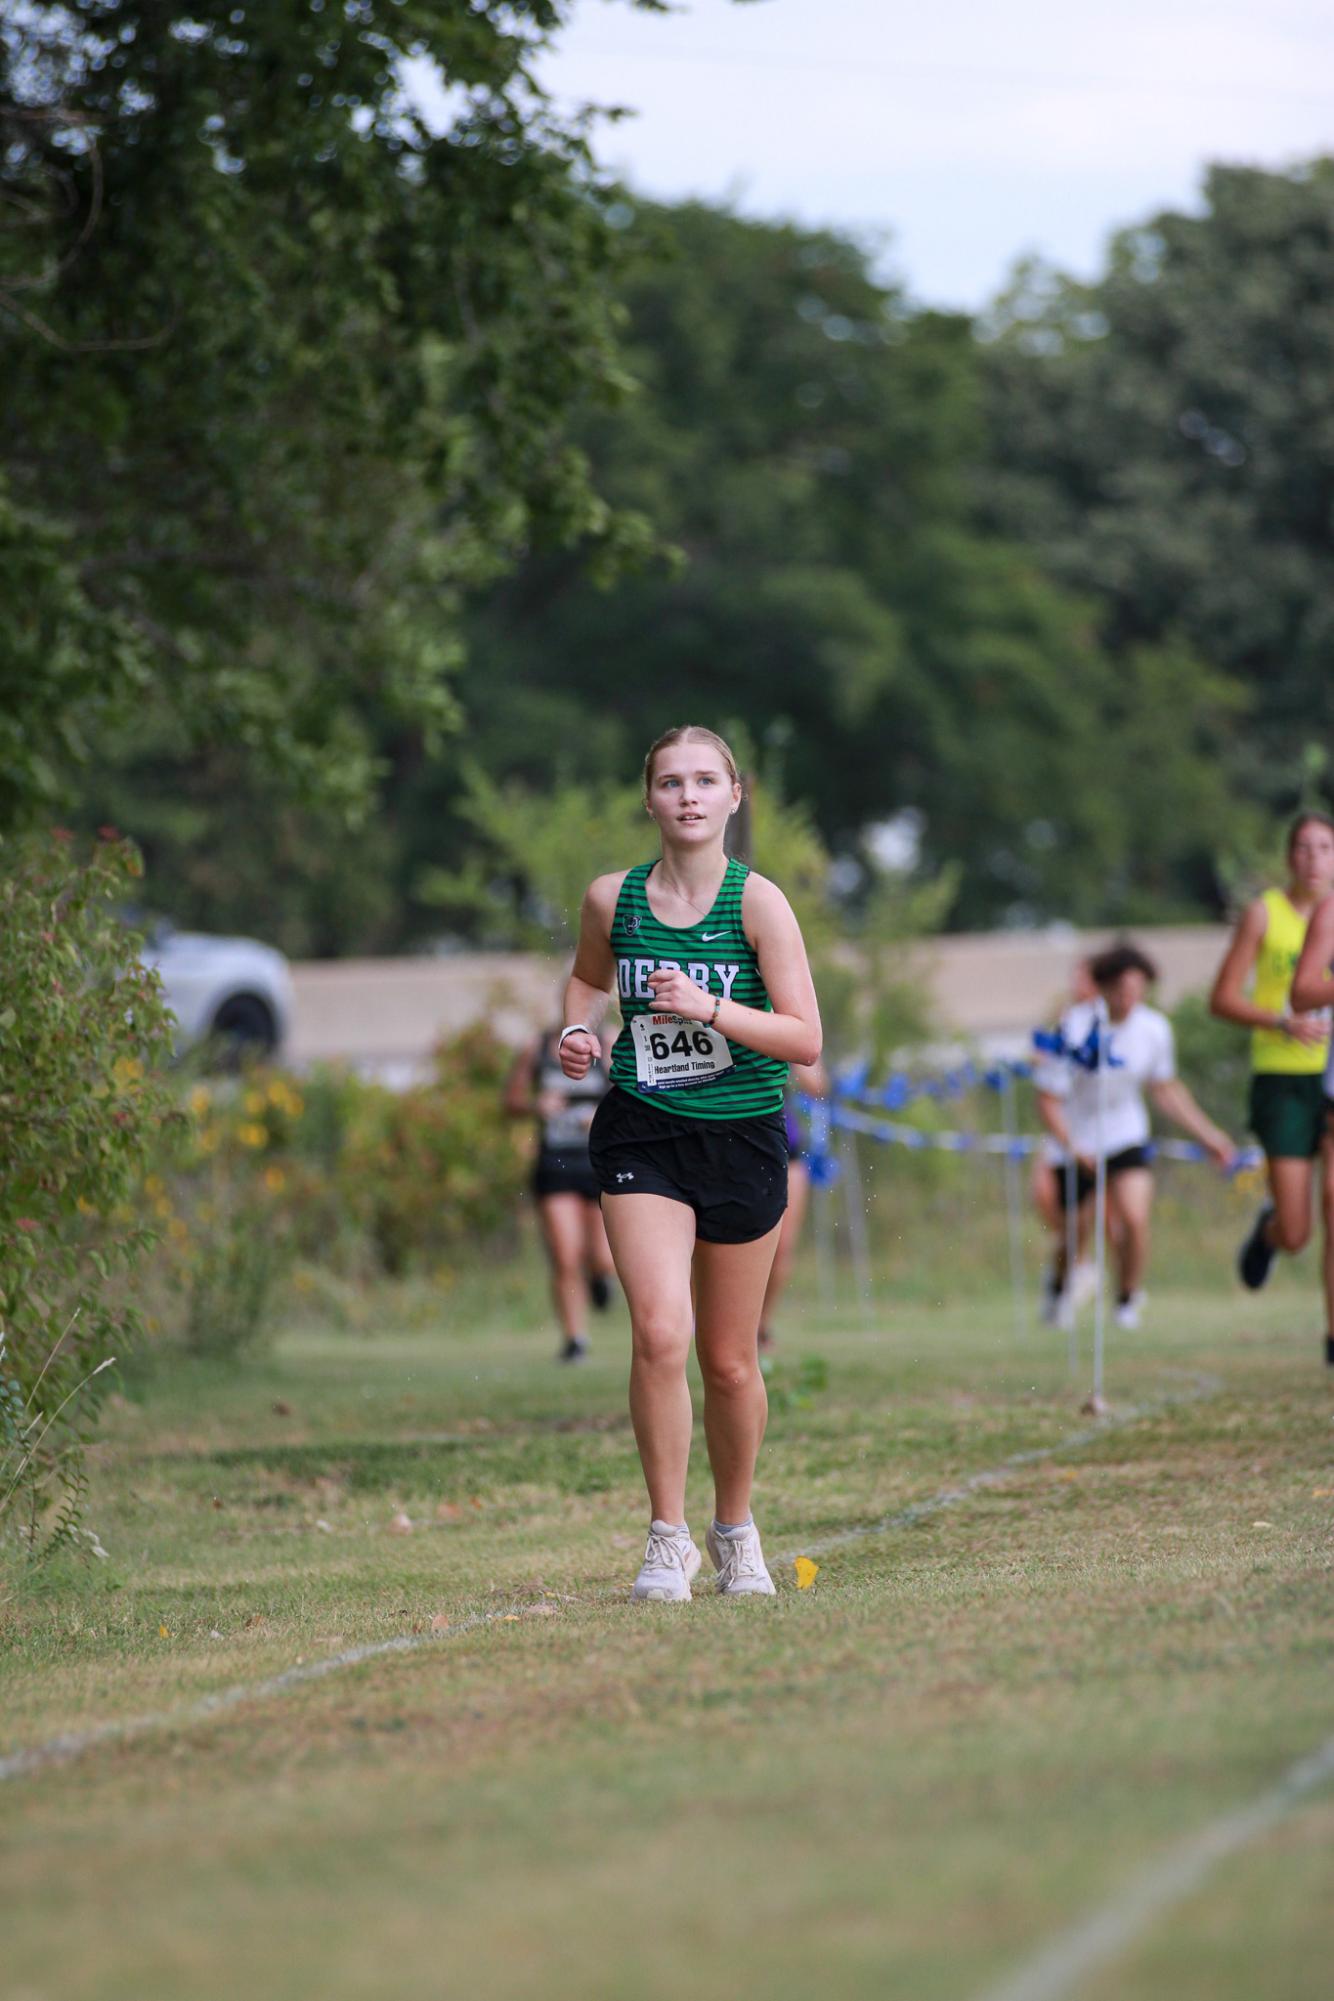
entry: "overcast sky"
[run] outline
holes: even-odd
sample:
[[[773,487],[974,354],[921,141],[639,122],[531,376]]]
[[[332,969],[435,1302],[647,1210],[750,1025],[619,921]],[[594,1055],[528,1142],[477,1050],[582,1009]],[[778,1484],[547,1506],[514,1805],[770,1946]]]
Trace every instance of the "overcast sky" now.
[[[643,14],[613,0],[584,0],[542,74],[560,98],[623,105],[638,115],[601,133],[599,154],[639,189],[658,196],[728,198],[742,211],[889,233],[887,262],[920,301],[975,309],[997,290],[1015,257],[1034,249],[1082,276],[1094,272],[1108,232],[1164,206],[1195,205],[1204,161],[1222,159],[1278,166],[1334,148],[1334,7],[1329,0],[1126,0],[1095,10],[1060,0],[940,0],[927,7],[898,0],[687,0],[674,16]]]

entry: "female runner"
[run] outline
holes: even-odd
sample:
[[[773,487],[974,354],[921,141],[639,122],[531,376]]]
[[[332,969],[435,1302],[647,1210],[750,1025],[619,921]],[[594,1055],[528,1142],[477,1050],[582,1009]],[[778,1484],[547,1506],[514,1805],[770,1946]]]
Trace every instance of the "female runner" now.
[[[784,1115],[789,1157],[787,1180],[787,1205],[780,1228],[779,1238],[761,1310],[758,1345],[761,1352],[771,1352],[776,1344],[773,1328],[778,1306],[792,1274],[810,1198],[811,1176],[804,1147],[802,1127],[793,1103],[787,1102]],[[829,1081],[822,1063],[809,1067],[793,1066],[790,1082],[792,1089],[813,1099],[828,1097]]]
[[[1287,851],[1289,878],[1286,888],[1268,890],[1243,913],[1219,970],[1209,1001],[1215,1016],[1252,1028],[1249,1123],[1265,1153],[1270,1194],[1238,1256],[1238,1272],[1245,1286],[1256,1290],[1266,1282],[1276,1253],[1298,1254],[1309,1240],[1312,1218],[1313,1159],[1321,1153],[1324,1118],[1322,1081],[1329,1037],[1328,1019],[1294,1011],[1291,988],[1313,909],[1334,885],[1334,822],[1321,813],[1302,813],[1290,828]]]
[[[1076,1199],[1081,1207],[1094,1198],[1098,1157],[1104,1164],[1108,1224],[1117,1268],[1116,1323],[1124,1329],[1138,1329],[1143,1311],[1153,1192],[1151,1131],[1143,1094],[1146,1088],[1156,1108],[1198,1142],[1222,1170],[1231,1167],[1236,1151],[1229,1137],[1208,1118],[1176,1073],[1174,1033],[1168,1017],[1144,1002],[1149,984],[1158,978],[1154,964],[1128,940],[1092,958],[1089,971],[1106,1015],[1096,1068],[1067,1064],[1063,1076],[1045,1076],[1039,1084],[1038,1105],[1045,1126],[1076,1161]],[[1098,1004],[1079,1003],[1064,1016],[1061,1027],[1068,1049],[1085,1048],[1099,1023]]]
[[[552,1298],[563,1334],[557,1361],[576,1364],[588,1355],[586,1324],[588,1302],[600,1310],[609,1304],[612,1261],[599,1206],[599,1191],[589,1160],[588,1137],[592,1119],[609,1082],[601,1051],[578,1083],[566,1077],[557,1053],[558,1028],[551,1028],[517,1058],[506,1087],[505,1108],[513,1116],[539,1120],[539,1144],[532,1184],[550,1271]]]
[[[1328,1010],[1334,1002],[1334,894],[1329,894],[1317,906],[1308,925],[1305,941],[1292,983],[1291,1003],[1295,1008]],[[1334,1369],[1334,1046],[1332,1042],[1323,1081],[1322,1202],[1325,1238],[1323,1271],[1326,1313],[1325,1361]]]
[[[585,896],[578,949],[566,994],[560,1053],[566,1076],[580,1079],[598,1054],[597,1032],[615,990],[625,1023],[612,1051],[612,1087],[595,1116],[589,1144],[615,1264],[632,1316],[630,1410],[648,1491],[651,1525],[633,1596],[656,1601],[686,1601],[702,1559],[686,1524],[685,1486],[693,1420],[686,1368],[692,1332],[704,1385],[704,1430],[714,1482],[715,1516],[705,1538],[722,1594],[737,1596],[774,1592],[750,1508],[753,1477],[768,1411],[756,1348],[759,1319],[787,1197],[788,1150],[782,1109],[787,1065],[816,1063],[822,1050],[819,1013],[800,929],[782,891],[723,852],[727,823],[743,798],[737,765],[726,743],[711,730],[685,725],[659,737],[644,762],[644,800],[662,842],[658,860],[594,879]]]
[[[1076,1310],[1090,1298],[1097,1283],[1091,1268],[1083,1259],[1092,1218],[1087,1206],[1077,1210],[1076,1257],[1073,1271],[1067,1272],[1068,1241],[1061,1181],[1067,1177],[1068,1156],[1051,1132],[1046,1132],[1034,1156],[1030,1187],[1032,1203],[1054,1241],[1051,1261],[1043,1273],[1040,1314],[1046,1324],[1069,1325]],[[1097,995],[1086,955],[1075,962],[1070,979],[1070,1003],[1093,1002]],[[1040,1061],[1036,1075],[1039,1089],[1054,1065]]]

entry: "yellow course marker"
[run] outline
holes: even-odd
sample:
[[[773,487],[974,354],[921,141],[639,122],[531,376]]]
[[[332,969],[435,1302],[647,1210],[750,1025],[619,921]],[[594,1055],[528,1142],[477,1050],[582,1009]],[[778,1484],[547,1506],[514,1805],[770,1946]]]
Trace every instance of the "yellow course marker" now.
[[[800,1555],[794,1561],[794,1568],[798,1590],[807,1590],[812,1587],[818,1574],[820,1566],[812,1560]]]

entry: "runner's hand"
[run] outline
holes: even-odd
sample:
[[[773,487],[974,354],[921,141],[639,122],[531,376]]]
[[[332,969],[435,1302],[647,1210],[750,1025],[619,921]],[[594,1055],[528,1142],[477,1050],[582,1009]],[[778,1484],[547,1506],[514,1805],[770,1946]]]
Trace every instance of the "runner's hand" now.
[[[691,981],[680,969],[657,970],[648,975],[648,982],[653,990],[655,1006],[663,1011],[676,1014],[687,1020],[707,1021],[713,1012],[715,998]]]
[[[1284,1029],[1289,1038],[1306,1047],[1322,1046],[1329,1038],[1329,1022],[1314,1014],[1290,1014],[1285,1018]]]
[[[1212,1141],[1205,1141],[1205,1149],[1222,1172],[1229,1172],[1234,1165],[1237,1157],[1237,1148],[1227,1135],[1221,1134]]]
[[[560,1060],[563,1073],[573,1081],[582,1080],[587,1074],[592,1063],[600,1054],[600,1044],[597,1038],[585,1031],[568,1036],[560,1046]]]

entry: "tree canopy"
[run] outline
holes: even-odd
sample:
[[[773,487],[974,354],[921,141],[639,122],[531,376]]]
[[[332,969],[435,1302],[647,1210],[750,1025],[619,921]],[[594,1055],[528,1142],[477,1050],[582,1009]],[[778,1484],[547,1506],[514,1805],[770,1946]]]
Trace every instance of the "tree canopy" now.
[[[650,518],[685,554],[677,569],[645,568],[609,592],[593,589],[568,557],[532,561],[486,596],[470,628],[472,748],[492,770],[541,785],[628,769],[666,715],[738,718],[758,743],[781,753],[787,790],[811,805],[827,840],[847,849],[869,824],[912,809],[921,825],[923,868],[960,865],[953,923],[1061,914],[1085,921],[1184,911],[1207,886],[1208,858],[1233,813],[1215,755],[1237,702],[1233,686],[1174,635],[1113,651],[1090,598],[1061,586],[1037,551],[989,520],[977,497],[991,453],[975,330],[965,319],[911,308],[864,246],[829,233],[756,223],[702,206],[640,211],[634,227],[641,248],[626,277],[626,360],[641,392],[588,429],[589,449],[606,493]],[[448,812],[449,791],[426,770],[421,781],[436,810]]]
[[[641,525],[600,502],[567,426],[576,406],[619,385],[609,273],[618,249],[581,121],[556,118],[533,81],[532,57],[571,10],[559,0],[439,5],[436,0],[204,0],[186,10],[157,0],[80,0],[13,10],[0,33],[0,375],[4,383],[5,447],[0,482],[0,824],[31,817],[124,716],[182,765],[224,751],[283,792],[356,812],[372,795],[377,737],[397,718],[432,744],[452,718],[458,601],[537,539],[580,540],[608,560],[644,539]],[[434,64],[448,92],[447,129],[433,131],[403,82],[408,57]]]
[[[0,349],[6,429],[0,472],[0,827],[62,810],[127,826],[146,848],[149,899],[184,922],[263,929],[296,953],[400,948],[439,930],[441,882],[471,886],[451,920],[479,937],[525,898],[513,876],[488,889],[496,848],[478,801],[588,803],[594,821],[665,722],[693,718],[740,729],[835,854],[867,860],[880,821],[916,829],[921,881],[950,875],[950,923],[1131,921],[1216,911],[1231,849],[1251,846],[1264,816],[1319,787],[1334,698],[1324,659],[1334,614],[1329,419],[1334,372],[1334,162],[1283,173],[1215,168],[1198,215],[1163,215],[1119,237],[1096,284],[1027,266],[981,323],[915,306],[885,270],[882,246],[697,204],[654,207],[605,182],[586,118],[556,115],[533,80],[534,55],[571,13],[566,0],[290,0],[181,10],[138,0],[22,7],[0,29]],[[432,124],[404,84],[412,58],[435,65],[447,108]]]
[[[1221,164],[1207,172],[1199,214],[1161,213],[1115,237],[1104,276],[1085,286],[1039,266],[1025,267],[991,316],[992,339],[981,350],[990,443],[983,492],[986,516],[998,530],[1021,538],[1049,573],[1087,597],[1106,643],[1118,657],[1137,645],[1184,642],[1242,691],[1244,724],[1225,749],[1229,773],[1239,796],[1290,811],[1312,769],[1306,747],[1328,748],[1334,726],[1334,160],[1325,157],[1283,173]]]

